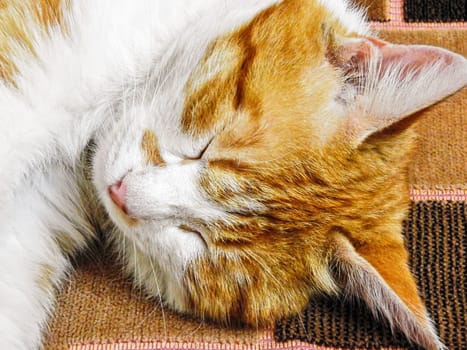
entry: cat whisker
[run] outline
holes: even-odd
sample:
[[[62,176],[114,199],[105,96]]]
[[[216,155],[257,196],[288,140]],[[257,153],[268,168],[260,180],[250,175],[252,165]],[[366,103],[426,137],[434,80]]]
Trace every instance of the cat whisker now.
[[[308,338],[308,334],[309,336],[308,329],[306,326],[301,313],[298,313],[297,315],[299,323],[300,323],[301,327],[301,328],[304,332],[306,337],[307,340]]]
[[[153,277],[156,284],[156,287],[158,291],[158,296],[157,298],[160,305],[160,308],[162,316],[164,331],[164,335],[166,339],[167,337],[167,325],[166,316],[163,303],[162,296],[156,273],[155,268],[153,264],[152,259],[150,259],[150,264],[152,271]],[[141,321],[138,325],[137,328],[142,327],[147,320],[159,310],[158,308],[154,307]]]
[[[275,277],[270,268],[265,265],[256,255],[256,254],[249,250],[244,250],[243,253],[245,254],[260,266],[265,273],[271,278],[273,282],[277,284],[279,286],[281,285],[280,281]]]
[[[188,337],[195,335],[197,332],[198,331],[202,328],[205,323],[204,320],[201,319],[198,324],[198,326],[189,333],[187,334],[188,333],[183,333],[183,335],[188,335]]]
[[[132,101],[131,108],[133,109],[135,107],[136,103],[137,84],[137,77],[135,76],[133,76],[133,80],[132,97]]]
[[[121,255],[122,257],[122,273],[125,277],[127,274],[125,270],[125,266],[128,266],[128,259],[126,247],[126,242],[127,240],[123,234],[120,234],[122,243]]]
[[[154,280],[154,281],[156,285],[158,296],[158,300],[160,305],[162,318],[163,319],[164,335],[166,339],[167,337],[167,325],[165,312],[164,308],[164,304],[162,298],[162,293],[155,270],[153,262],[151,258],[149,258],[149,260]]]
[[[147,70],[145,75],[144,84],[144,88],[142,93],[142,97],[145,98],[147,96],[147,92],[149,87],[150,77],[150,72],[151,71]]]
[[[170,78],[172,78],[174,71],[175,73],[176,66],[174,65],[169,65],[169,69],[164,73],[166,74],[158,75],[157,80],[157,85],[156,83],[157,88],[153,93],[150,104],[149,110],[153,110],[156,100],[160,93],[163,89]],[[163,80],[161,80],[161,76],[165,76]]]
[[[132,243],[134,260],[133,264],[135,265],[133,267],[134,271],[134,275],[137,282],[137,285],[139,293],[138,297],[141,298],[142,296],[141,281],[141,277],[143,277],[139,275],[138,269],[137,252],[136,243],[133,239]]]

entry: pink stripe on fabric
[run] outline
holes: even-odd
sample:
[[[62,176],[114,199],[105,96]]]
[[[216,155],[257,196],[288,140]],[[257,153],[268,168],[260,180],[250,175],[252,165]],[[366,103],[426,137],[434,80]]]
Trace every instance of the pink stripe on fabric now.
[[[430,200],[435,201],[467,201],[467,188],[461,185],[457,186],[456,185],[443,187],[441,186],[411,186],[410,191],[410,196],[411,200],[416,201],[426,201]]]
[[[433,29],[440,30],[467,29],[467,22],[450,22],[444,23],[432,22],[428,23],[422,22],[405,22],[404,17],[404,0],[389,0],[389,21],[385,22],[371,22],[371,28],[376,30],[391,29],[401,29],[410,31],[413,30]]]
[[[68,349],[73,350],[157,350],[230,350],[314,350],[346,350],[346,349],[322,347],[318,347],[311,344],[295,342],[279,343],[276,347],[273,343],[255,344],[248,344],[220,342],[174,342],[152,341],[139,342],[135,341],[117,341],[114,343],[102,343],[80,344],[73,345]]]
[[[121,340],[109,341],[108,342],[102,341],[75,344],[69,347],[69,350],[162,350],[240,350],[351,350],[344,348],[319,346],[300,341],[275,342],[272,329],[259,332],[257,341],[252,343],[246,342],[236,342],[232,343],[219,341],[194,341],[190,342],[154,340],[154,341]],[[401,348],[382,348],[378,350],[405,350]]]

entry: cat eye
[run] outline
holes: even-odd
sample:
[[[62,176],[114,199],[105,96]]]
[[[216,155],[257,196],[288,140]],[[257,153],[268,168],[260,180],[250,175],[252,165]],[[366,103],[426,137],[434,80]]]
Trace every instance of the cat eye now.
[[[209,142],[206,145],[199,153],[198,155],[192,157],[186,156],[185,155],[184,160],[188,160],[189,161],[194,160],[198,160],[202,159],[207,150],[211,144],[214,138],[211,138]]]
[[[207,243],[202,234],[197,230],[187,225],[183,224],[179,226],[178,227],[178,228],[186,232],[192,233],[198,236],[203,242],[207,247]]]

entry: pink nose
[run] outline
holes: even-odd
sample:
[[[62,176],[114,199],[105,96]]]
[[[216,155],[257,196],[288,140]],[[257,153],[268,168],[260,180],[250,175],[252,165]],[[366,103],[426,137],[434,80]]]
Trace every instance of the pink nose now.
[[[108,187],[109,196],[115,204],[115,205],[121,209],[126,213],[127,211],[125,203],[126,190],[126,186],[124,182],[120,181],[118,181],[118,182]]]

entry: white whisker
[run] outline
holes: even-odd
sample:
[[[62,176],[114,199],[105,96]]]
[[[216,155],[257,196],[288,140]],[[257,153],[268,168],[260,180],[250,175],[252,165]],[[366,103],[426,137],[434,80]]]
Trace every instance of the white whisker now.
[[[161,308],[162,320],[163,318],[164,334],[165,338],[167,338],[167,325],[166,318],[162,296],[162,292],[160,288],[159,282],[159,278],[156,275],[156,274],[153,262],[152,263],[152,258],[149,258],[150,265],[152,270],[153,277],[156,285],[158,296],[158,300]]]

